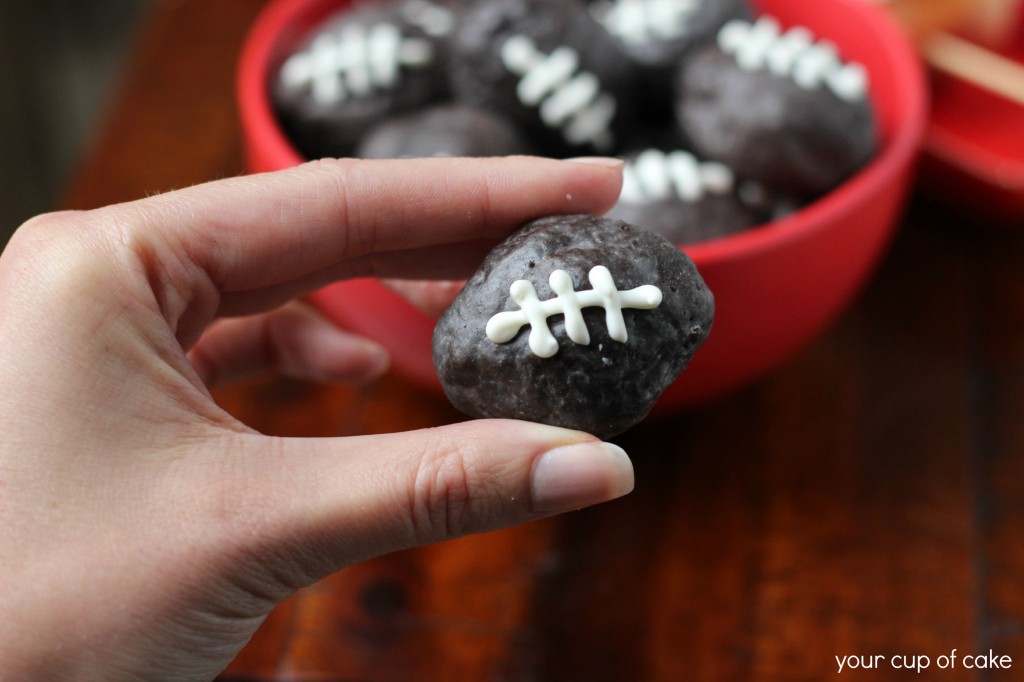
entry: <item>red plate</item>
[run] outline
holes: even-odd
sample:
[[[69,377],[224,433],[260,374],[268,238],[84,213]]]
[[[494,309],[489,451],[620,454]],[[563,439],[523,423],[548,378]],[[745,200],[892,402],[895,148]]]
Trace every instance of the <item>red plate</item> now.
[[[926,153],[922,170],[929,186],[942,196],[952,198],[971,207],[1006,219],[1017,220],[1024,218],[1024,106],[955,77],[936,74],[933,87],[933,103],[925,146]],[[1005,44],[992,50],[1024,66],[1024,4],[1016,28]]]

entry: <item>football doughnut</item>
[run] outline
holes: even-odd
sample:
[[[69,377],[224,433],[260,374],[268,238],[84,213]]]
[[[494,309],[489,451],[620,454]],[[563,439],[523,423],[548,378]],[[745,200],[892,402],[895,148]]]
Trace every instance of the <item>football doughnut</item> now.
[[[662,392],[672,383],[710,332],[714,309],[713,297],[691,261],[680,249],[661,236],[612,219],[582,216],[551,216],[528,223],[492,250],[436,325],[433,338],[433,360],[445,392],[457,409],[476,417],[523,419],[587,431],[605,439],[643,420]]]
[[[271,84],[272,99],[283,128],[307,158],[348,155],[364,132],[383,118],[444,99],[449,94],[444,53],[448,37],[454,29],[454,16],[450,8],[424,0],[389,0],[361,4],[343,11],[323,24],[283,62]]]
[[[809,30],[797,26],[783,31],[776,19],[765,16],[753,23],[733,20],[720,30],[715,45],[705,48],[683,63],[678,78],[676,113],[683,135],[702,157],[724,162],[739,175],[758,181],[780,193],[807,198],[817,197],[846,179],[876,152],[876,126],[868,91],[867,71],[860,64],[842,61],[834,44],[816,40]]]
[[[514,118],[554,155],[613,151],[618,130],[628,123],[632,99],[630,95],[632,67],[619,44],[576,0],[477,0],[466,5],[459,20],[459,27],[452,41],[451,81],[457,96],[464,101],[490,108]]]

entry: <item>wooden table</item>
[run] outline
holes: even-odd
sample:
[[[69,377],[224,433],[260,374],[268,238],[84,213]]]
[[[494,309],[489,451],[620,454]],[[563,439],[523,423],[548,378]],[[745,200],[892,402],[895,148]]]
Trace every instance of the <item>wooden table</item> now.
[[[224,680],[818,680],[837,675],[836,655],[885,655],[881,670],[842,672],[842,679],[1024,680],[1024,231],[998,228],[916,197],[892,250],[862,296],[829,332],[754,386],[687,413],[643,425],[618,439],[636,461],[637,491],[616,503],[515,529],[391,555],[342,572],[282,604],[224,675]],[[66,207],[87,208],[238,173],[244,168],[232,87],[239,45],[262,0],[179,0],[158,5],[104,130],[67,196]],[[364,390],[268,380],[220,391],[216,396],[231,413],[268,434],[314,436],[383,432],[440,424],[460,418],[444,401],[392,377]],[[961,656],[992,651],[1013,658],[1011,671],[969,671]],[[929,656],[932,667],[923,674],[892,670],[892,658]],[[938,656],[958,650],[956,669],[937,671]]]

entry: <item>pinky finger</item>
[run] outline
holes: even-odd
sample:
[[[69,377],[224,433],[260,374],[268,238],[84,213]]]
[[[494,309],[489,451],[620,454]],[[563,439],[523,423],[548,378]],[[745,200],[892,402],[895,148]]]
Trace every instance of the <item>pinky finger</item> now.
[[[248,317],[220,319],[209,327],[188,354],[189,360],[204,383],[210,387],[268,372],[275,372],[292,378],[325,381],[367,382],[381,376],[389,366],[388,352],[379,344],[339,328],[306,303],[293,301],[274,311]]]

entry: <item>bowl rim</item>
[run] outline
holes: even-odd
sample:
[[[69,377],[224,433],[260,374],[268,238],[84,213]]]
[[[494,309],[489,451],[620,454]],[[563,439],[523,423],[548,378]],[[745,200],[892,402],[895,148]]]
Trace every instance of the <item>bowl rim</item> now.
[[[871,161],[836,188],[789,215],[744,231],[702,242],[678,245],[699,265],[705,266],[729,260],[752,258],[827,228],[826,216],[844,213],[867,196],[875,195],[880,185],[893,181],[905,161],[921,153],[927,125],[928,95],[924,66],[909,40],[891,15],[878,5],[857,0],[833,0],[847,6],[851,11],[873,16],[868,24],[876,34],[874,42],[887,53],[883,58],[901,82],[901,96],[906,104],[901,119],[892,128],[882,147]],[[272,0],[257,17],[243,46],[236,78],[236,92],[243,132],[250,145],[257,130],[266,155],[297,165],[307,161],[288,140],[274,113],[267,81],[267,72],[275,56],[280,28],[314,0]],[[332,1],[316,0],[316,6]],[[340,3],[352,0],[332,0]]]
[[[271,63],[280,28],[290,18],[310,3],[310,0],[271,0],[258,14],[243,44],[235,83],[239,114],[246,139],[250,144],[253,131],[261,131],[261,143],[269,147],[268,153],[275,158],[289,158],[294,166],[306,161],[287,138],[279,124],[271,103],[267,72]]]

